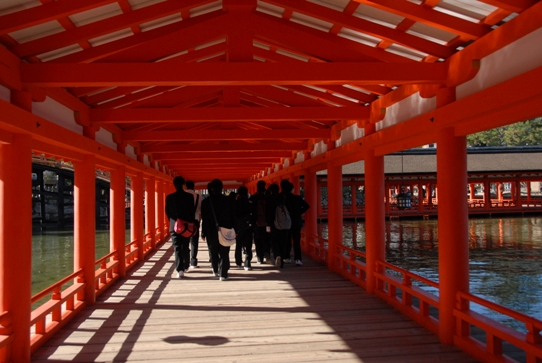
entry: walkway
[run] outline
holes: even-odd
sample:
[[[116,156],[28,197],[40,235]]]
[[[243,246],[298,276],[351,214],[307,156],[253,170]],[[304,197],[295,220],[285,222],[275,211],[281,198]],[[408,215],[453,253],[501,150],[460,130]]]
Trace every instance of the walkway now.
[[[254,265],[252,272],[232,268],[229,281],[223,282],[212,276],[209,262],[202,263],[200,268],[190,271],[184,279],[173,278],[173,258],[171,244],[167,241],[153,256],[136,270],[123,282],[116,284],[51,340],[33,355],[33,362],[219,362],[317,362],[321,361],[374,363],[381,362],[476,362],[473,358],[451,346],[442,345],[435,336],[348,280],[307,259],[301,268],[289,264],[281,271],[270,265]],[[200,258],[207,256],[207,250],[201,244]]]

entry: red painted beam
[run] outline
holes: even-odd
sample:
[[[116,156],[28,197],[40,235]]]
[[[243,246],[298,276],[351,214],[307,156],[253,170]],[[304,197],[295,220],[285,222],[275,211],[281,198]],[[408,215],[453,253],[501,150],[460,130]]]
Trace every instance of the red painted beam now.
[[[117,0],[88,0],[84,1],[64,0],[57,0],[43,5],[29,8],[5,15],[0,16],[0,34],[6,34],[52,21],[85,11],[119,1]]]
[[[443,63],[378,63],[374,62],[360,63],[355,62],[343,63],[291,63],[287,64],[250,62],[244,63],[212,63],[203,62],[186,64],[181,67],[175,64],[150,63],[110,63],[88,64],[21,64],[21,81],[44,87],[124,86],[159,86],[200,85],[301,85],[305,84],[318,85],[368,84],[442,83],[447,80],[448,65]]]
[[[447,58],[455,52],[455,49],[418,37],[396,29],[391,28],[360,18],[341,12],[331,10],[325,7],[302,0],[265,0],[273,4],[287,8],[299,13],[320,19],[355,31],[371,35],[382,40],[386,40],[441,58]],[[398,6],[397,1],[393,1],[394,6]],[[427,9],[436,13],[444,15],[431,9]],[[399,2],[403,4],[408,2]]]
[[[153,160],[166,160],[170,162],[173,160],[190,160],[223,159],[243,159],[249,162],[253,162],[254,160],[261,161],[270,161],[278,158],[291,157],[291,151],[284,151],[278,150],[276,151],[247,151],[243,152],[239,151],[231,151],[221,152],[217,151],[199,152],[189,152],[167,153],[153,153]]]
[[[303,150],[307,148],[308,144],[303,142],[264,143],[231,142],[229,143],[218,143],[216,144],[202,143],[180,144],[141,145],[141,152],[146,153],[176,153],[186,151],[202,153],[204,152],[221,151],[282,151]],[[182,157],[186,156],[184,153]]]
[[[331,135],[330,129],[309,129],[305,130],[293,129],[281,129],[277,130],[207,130],[203,132],[199,130],[160,131],[142,132],[126,132],[122,133],[122,139],[126,141],[170,141],[193,140],[243,140],[288,139],[328,139]]]
[[[369,108],[357,106],[349,107],[300,107],[278,108],[254,108],[238,107],[216,108],[190,108],[186,109],[158,108],[112,109],[90,109],[90,120],[94,123],[127,123],[150,122],[192,122],[196,121],[211,122],[233,122],[282,121],[329,120],[361,120],[369,118]]]
[[[72,45],[82,41],[95,38],[124,29],[180,12],[184,9],[188,9],[209,3],[214,0],[187,0],[182,2],[164,2],[138,9],[130,12],[87,24],[79,27],[23,43],[10,48],[12,52],[22,58],[41,54]]]

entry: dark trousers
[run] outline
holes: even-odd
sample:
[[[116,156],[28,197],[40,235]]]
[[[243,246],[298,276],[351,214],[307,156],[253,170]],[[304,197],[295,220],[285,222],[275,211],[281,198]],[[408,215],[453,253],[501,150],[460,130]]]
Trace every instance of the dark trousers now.
[[[258,261],[263,262],[265,254],[270,255],[270,233],[266,232],[266,226],[262,227],[256,226],[254,229],[254,241],[256,252],[256,254]]]
[[[245,256],[244,267],[251,267],[251,261],[253,256],[252,251],[252,231],[250,228],[249,230],[243,231],[239,233],[236,239],[236,243],[235,258],[237,266],[243,265],[243,259],[242,255],[244,249],[246,253]]]
[[[281,257],[281,268],[284,264],[284,259],[290,259],[290,249],[289,234],[289,230],[280,230],[272,227],[271,234],[271,242],[273,253],[274,258]]]
[[[194,236],[190,237],[190,265],[193,266],[197,266],[198,262],[197,256],[198,252],[199,236],[200,235],[199,230],[199,222],[197,222],[197,226],[196,233]]]
[[[175,268],[177,272],[183,271],[188,269],[189,265],[190,257],[190,251],[189,246],[190,240],[175,233],[171,231],[171,237],[172,243],[174,247],[175,263]]]
[[[214,273],[222,277],[228,278],[228,272],[230,268],[230,260],[229,256],[230,252],[230,247],[226,247],[221,245],[218,240],[218,236],[214,237],[208,236],[207,238],[211,251],[211,263]]]
[[[301,228],[293,227],[290,230],[291,240],[293,243],[294,255],[294,259],[297,260],[302,260],[301,245],[300,246],[301,234]]]

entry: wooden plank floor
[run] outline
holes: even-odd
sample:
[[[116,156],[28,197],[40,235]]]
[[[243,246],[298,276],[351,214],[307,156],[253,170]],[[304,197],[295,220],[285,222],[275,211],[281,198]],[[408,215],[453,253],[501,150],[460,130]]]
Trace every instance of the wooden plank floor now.
[[[280,271],[270,264],[254,265],[251,272],[235,267],[231,269],[229,281],[219,281],[211,272],[206,245],[201,241],[199,254],[200,268],[191,271],[182,279],[175,278],[171,242],[166,242],[153,256],[130,274],[125,281],[118,283],[100,297],[95,305],[87,308],[32,356],[32,362],[271,362],[404,362],[476,362],[473,358],[453,347],[440,344],[437,337],[343,277],[306,258],[303,267],[288,265]]]

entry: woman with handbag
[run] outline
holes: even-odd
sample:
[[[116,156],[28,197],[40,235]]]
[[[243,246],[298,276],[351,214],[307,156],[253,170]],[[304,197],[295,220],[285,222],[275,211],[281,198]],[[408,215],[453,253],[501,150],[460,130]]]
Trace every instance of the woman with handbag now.
[[[218,179],[214,179],[210,184],[212,192],[209,197],[202,201],[201,214],[202,212],[202,235],[206,238],[211,251],[211,262],[214,274],[222,281],[228,280],[228,273],[230,266],[230,246],[235,243],[235,200],[222,194],[223,185],[222,181]]]

